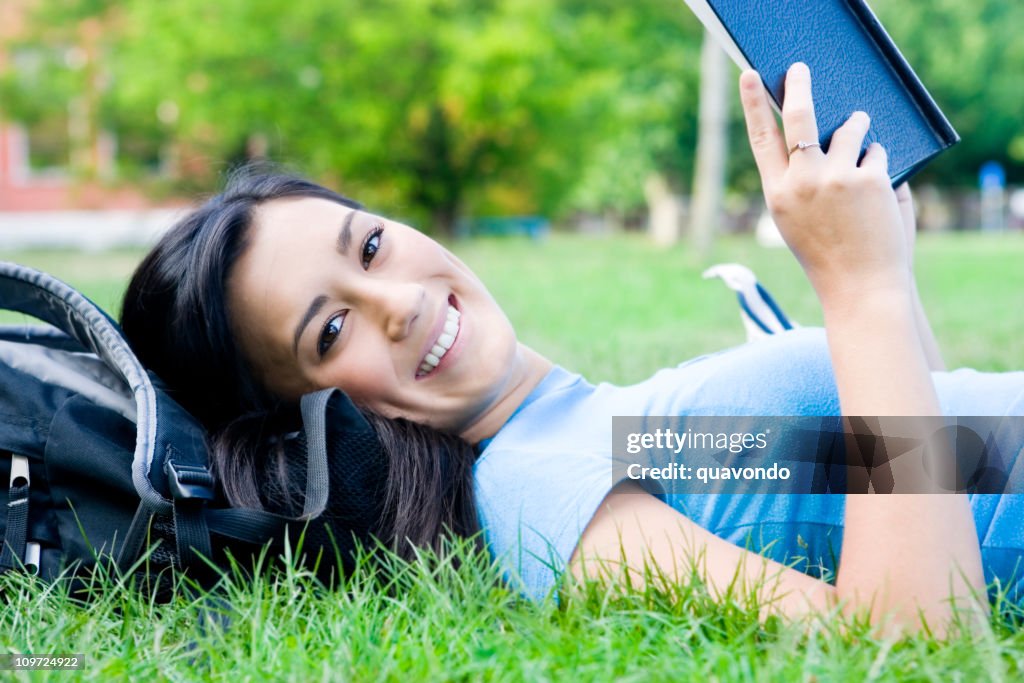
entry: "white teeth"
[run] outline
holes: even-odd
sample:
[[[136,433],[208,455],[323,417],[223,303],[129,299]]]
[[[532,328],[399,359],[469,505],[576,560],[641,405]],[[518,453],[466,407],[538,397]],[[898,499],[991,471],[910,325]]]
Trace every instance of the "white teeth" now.
[[[420,376],[427,374],[437,367],[441,359],[454,342],[459,330],[459,320],[461,313],[449,304],[443,331],[421,363],[418,374]]]

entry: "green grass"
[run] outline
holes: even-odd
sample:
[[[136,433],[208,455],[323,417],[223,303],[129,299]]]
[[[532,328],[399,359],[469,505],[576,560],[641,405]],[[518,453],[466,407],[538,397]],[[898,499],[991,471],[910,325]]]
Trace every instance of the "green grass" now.
[[[557,362],[597,380],[626,382],[642,380],[659,368],[745,341],[735,297],[720,281],[700,278],[705,265],[683,249],[658,249],[642,238],[592,239],[562,237],[538,245],[528,241],[500,240],[469,243],[457,251],[481,275],[514,323],[521,339]],[[967,366],[991,371],[1024,367],[1024,316],[1020,313],[1024,282],[1024,235],[991,237],[974,234],[922,235],[917,256],[919,288],[950,367]],[[788,314],[803,325],[820,325],[822,319],[813,292],[794,259],[786,249],[763,249],[748,239],[721,240],[708,263],[737,262],[751,266]]]
[[[954,636],[940,640],[925,634],[899,640],[876,637],[863,623],[826,614],[787,624],[774,617],[759,619],[758,606],[744,601],[711,599],[699,580],[677,582],[670,589],[609,591],[590,583],[571,599],[528,603],[501,586],[491,562],[462,543],[450,552],[464,562],[458,570],[429,561],[410,564],[393,563],[386,577],[365,562],[340,589],[325,591],[305,572],[286,562],[249,580],[229,573],[215,599],[191,594],[180,580],[172,601],[158,605],[108,576],[95,582],[95,596],[86,605],[70,599],[63,584],[45,585],[21,574],[0,577],[5,603],[0,620],[5,651],[85,655],[85,668],[77,672],[34,672],[33,680],[211,680],[244,681],[382,680],[609,681],[720,680],[724,681],[1017,680],[1023,675],[1024,632],[1003,621],[993,621],[992,630],[954,630]]]
[[[285,567],[252,582],[230,581],[226,592],[232,626],[200,628],[201,610],[185,590],[167,605],[155,604],[112,580],[104,581],[99,597],[85,606],[71,601],[62,586],[46,586],[24,576],[0,576],[0,648],[5,652],[85,653],[88,658],[84,671],[18,674],[22,680],[382,680],[689,680],[1016,680],[1024,676],[1024,631],[995,617],[991,633],[958,633],[944,642],[922,635],[894,642],[874,637],[858,626],[830,616],[799,625],[758,621],[756,606],[710,600],[696,581],[677,586],[666,593],[636,591],[614,596],[592,588],[582,598],[537,604],[526,603],[495,583],[495,568],[464,550],[461,570],[433,569],[429,562],[401,568],[388,586],[361,571],[341,591],[320,591],[303,572]],[[683,249],[659,250],[639,238],[590,239],[555,236],[540,244],[514,239],[458,243],[454,248],[484,279],[513,320],[522,340],[569,368],[580,370],[594,380],[637,382],[658,368],[744,341],[734,298],[720,282],[700,280],[701,264]],[[924,235],[918,252],[919,286],[950,364],[997,370],[1024,366],[1024,316],[1019,312],[1024,283],[1024,239],[1020,236]],[[138,253],[99,255],[27,251],[0,257],[40,267],[68,280],[112,313]],[[722,240],[712,261],[737,261],[752,266],[791,315],[804,324],[820,324],[812,292],[786,251],[761,249],[746,239]]]

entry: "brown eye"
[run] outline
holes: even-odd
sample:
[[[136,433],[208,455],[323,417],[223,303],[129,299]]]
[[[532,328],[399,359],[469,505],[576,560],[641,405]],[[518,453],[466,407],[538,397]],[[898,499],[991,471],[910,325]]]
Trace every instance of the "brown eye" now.
[[[382,240],[383,228],[383,224],[377,224],[377,226],[369,233],[364,241],[362,249],[362,265],[364,269],[367,269],[378,251]]]
[[[322,329],[317,344],[317,351],[319,356],[323,357],[340,335],[343,325],[346,312],[342,312],[329,318]]]

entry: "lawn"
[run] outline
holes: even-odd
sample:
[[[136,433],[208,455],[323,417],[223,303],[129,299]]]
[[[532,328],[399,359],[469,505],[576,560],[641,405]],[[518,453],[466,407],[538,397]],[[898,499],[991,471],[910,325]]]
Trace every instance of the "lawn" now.
[[[23,577],[0,577],[0,652],[85,653],[87,664],[81,672],[35,672],[31,679],[234,680],[610,680],[1016,680],[1024,676],[1024,632],[997,618],[991,632],[936,641],[925,634],[892,643],[835,618],[794,625],[758,621],[754,607],[711,602],[696,583],[678,587],[668,595],[651,592],[609,596],[597,590],[574,600],[529,605],[498,585],[487,561],[464,551],[463,568],[433,570],[426,564],[404,567],[385,588],[364,573],[355,575],[344,591],[319,592],[301,572],[284,569],[251,583],[233,582],[227,592],[231,626],[200,628],[199,610],[185,593],[167,605],[156,605],[113,585],[86,607],[70,602],[59,588],[48,588]],[[483,278],[510,316],[524,342],[596,381],[630,382],[643,379],[657,368],[744,341],[734,296],[718,281],[701,280],[702,264],[684,249],[662,250],[637,237],[587,238],[556,235],[541,243],[508,238],[454,244],[454,248]],[[921,292],[950,366],[966,365],[994,371],[1024,366],[1024,317],[1019,304],[1024,287],[1024,236],[949,235],[921,237],[917,258]],[[116,315],[119,293],[140,254],[130,252],[96,255],[53,252],[27,252],[0,256],[39,267],[66,279]],[[821,324],[813,294],[786,250],[763,250],[747,239],[721,240],[711,261],[737,261],[751,266],[793,318],[804,324]]]

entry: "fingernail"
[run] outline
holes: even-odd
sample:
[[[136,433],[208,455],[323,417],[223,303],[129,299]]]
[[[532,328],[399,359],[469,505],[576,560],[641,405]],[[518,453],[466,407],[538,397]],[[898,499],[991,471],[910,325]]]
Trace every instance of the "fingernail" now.
[[[795,62],[790,68],[790,72],[795,73],[798,71],[802,70],[809,73],[809,68],[805,63],[801,62]]]

